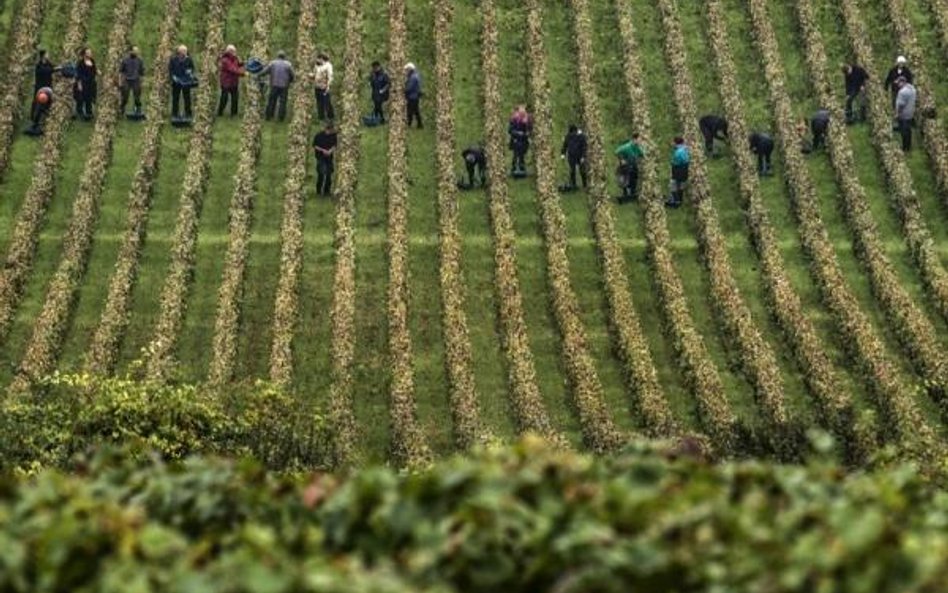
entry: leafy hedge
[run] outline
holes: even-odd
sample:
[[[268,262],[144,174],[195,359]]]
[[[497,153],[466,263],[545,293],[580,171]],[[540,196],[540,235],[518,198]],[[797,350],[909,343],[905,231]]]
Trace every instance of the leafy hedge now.
[[[107,451],[81,461],[72,476],[49,470],[31,478],[0,478],[0,589],[7,591],[379,591],[566,592],[673,591],[940,591],[948,564],[948,497],[910,466],[897,465],[849,475],[831,462],[818,460],[805,467],[753,463],[713,465],[691,455],[679,444],[638,444],[620,456],[601,460],[551,448],[538,439],[440,463],[422,473],[402,474],[387,468],[367,468],[346,479],[320,473],[303,479],[267,473],[254,463],[191,458],[174,464]]]

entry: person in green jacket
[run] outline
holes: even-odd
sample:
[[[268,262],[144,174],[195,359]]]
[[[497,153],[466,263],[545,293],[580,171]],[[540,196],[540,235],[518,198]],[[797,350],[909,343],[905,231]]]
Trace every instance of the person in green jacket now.
[[[639,159],[644,158],[645,154],[638,142],[639,134],[633,134],[631,139],[620,145],[615,151],[619,161],[616,173],[617,181],[622,190],[622,194],[618,199],[619,203],[623,203],[637,199],[638,181],[638,165]]]

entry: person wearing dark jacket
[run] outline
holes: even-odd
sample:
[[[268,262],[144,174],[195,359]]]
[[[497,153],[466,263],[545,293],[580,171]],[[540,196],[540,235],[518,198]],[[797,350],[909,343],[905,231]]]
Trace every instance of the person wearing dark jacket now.
[[[828,131],[830,119],[830,112],[825,109],[819,109],[810,120],[810,129],[813,136],[812,145],[812,149],[816,150],[825,146],[826,138]]]
[[[175,120],[180,118],[180,101],[183,95],[185,118],[190,119],[192,115],[191,90],[194,73],[194,63],[189,54],[186,46],[180,45],[177,49],[175,55],[169,59],[169,70],[172,86],[172,116]]]
[[[76,80],[74,84],[74,93],[76,100],[76,106],[77,116],[86,121],[92,120],[93,114],[93,107],[97,98],[97,68],[91,48],[85,48],[81,51],[76,70]]]
[[[32,136],[39,136],[43,134],[43,121],[49,113],[53,103],[53,91],[51,87],[41,87],[34,95],[34,106],[31,115],[31,127],[25,133]]]
[[[135,114],[140,116],[142,109],[142,104],[141,97],[142,89],[141,82],[145,73],[144,62],[140,57],[138,48],[133,46],[126,57],[122,60],[119,70],[120,77],[121,111],[125,112],[130,94],[134,97]]]
[[[33,95],[34,97],[31,109],[31,120],[35,120],[36,116],[36,111],[39,107],[37,97],[40,90],[46,88],[52,88],[54,74],[59,71],[59,68],[55,67],[44,49],[40,49],[34,71],[34,84]]]
[[[237,54],[235,45],[228,45],[219,60],[219,73],[220,95],[217,113],[218,117],[222,116],[225,109],[230,101],[230,117],[236,116],[239,108],[239,87],[240,79],[244,74],[243,64]]]
[[[852,123],[858,121],[865,121],[867,108],[866,103],[865,83],[869,80],[869,76],[865,69],[856,64],[845,64],[843,68],[846,97],[845,111],[847,123]],[[854,107],[854,103],[859,102],[858,117]]]
[[[512,166],[511,174],[514,176],[526,176],[525,156],[529,148],[529,140],[533,125],[532,120],[524,105],[518,105],[511,116],[508,126],[509,146],[513,153]]]
[[[757,156],[758,172],[760,176],[770,175],[771,171],[771,157],[774,147],[774,141],[770,135],[759,132],[752,132],[749,137],[749,144],[751,152]]]
[[[487,161],[484,149],[478,145],[472,145],[463,150],[461,154],[464,161],[469,181],[469,187],[475,187],[478,176],[482,186],[486,184],[487,174]]]
[[[714,143],[715,139],[727,141],[728,137],[728,123],[724,118],[714,115],[704,115],[699,121],[699,127],[704,139],[705,149],[708,154],[714,155]]]
[[[405,65],[404,69],[406,77],[404,92],[406,100],[407,121],[409,128],[414,120],[416,120],[419,128],[423,127],[422,119],[420,109],[420,100],[423,94],[421,78],[414,64],[410,62]]]
[[[587,139],[583,131],[575,125],[570,125],[562,146],[561,153],[561,158],[566,159],[569,169],[569,184],[568,189],[573,190],[577,188],[576,172],[578,168],[582,181],[583,187],[587,188],[587,167],[586,163],[587,143]]]
[[[902,77],[906,82],[910,83],[914,82],[913,74],[907,65],[907,59],[901,55],[897,57],[895,66],[890,69],[882,85],[890,91],[893,108],[899,88],[896,83]]]
[[[373,107],[373,112],[372,116],[379,123],[385,123],[384,108],[384,103],[389,100],[390,92],[390,77],[378,61],[372,63],[372,70],[369,77]]]
[[[331,194],[332,175],[334,170],[334,164],[333,160],[335,149],[337,145],[337,135],[332,121],[328,121],[325,125],[324,129],[315,135],[312,143],[315,155],[317,171],[316,183],[317,187],[317,194],[328,196]]]

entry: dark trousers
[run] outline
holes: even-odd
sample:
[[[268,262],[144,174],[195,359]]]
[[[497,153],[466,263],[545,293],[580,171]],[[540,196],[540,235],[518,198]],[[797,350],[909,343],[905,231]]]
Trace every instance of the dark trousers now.
[[[866,96],[864,91],[859,91],[847,95],[845,106],[845,114],[848,122],[865,121],[867,116]],[[854,105],[858,100],[858,114],[854,108]]]
[[[771,166],[771,162],[772,146],[770,149],[759,151],[757,155],[758,172],[762,174],[770,172]]]
[[[180,101],[183,95],[184,103],[184,109],[185,117],[190,118],[192,117],[192,112],[191,91],[190,87],[186,87],[177,84],[173,84],[172,89],[172,117],[180,117]]]
[[[903,151],[907,152],[911,150],[912,144],[912,119],[900,119],[897,120],[898,131],[901,137],[902,147]]]
[[[819,149],[825,146],[827,132],[828,130],[828,124],[816,121],[811,122],[811,131],[813,135],[813,150]]]
[[[316,186],[318,195],[330,195],[331,191],[332,177],[334,167],[332,159],[321,158],[317,157],[316,162]]]
[[[130,94],[133,96],[136,111],[140,112],[142,107],[141,97],[142,91],[141,80],[135,80],[133,81],[127,81],[120,87],[121,99],[121,106],[120,111],[125,112]]]
[[[514,143],[512,146],[513,155],[512,162],[512,170],[526,171],[525,156],[528,150],[528,145],[525,143]]]
[[[622,169],[622,171],[625,178],[625,184],[622,188],[622,201],[634,200],[637,198],[638,186],[638,171],[637,167],[626,167]]]
[[[486,180],[486,171],[485,167],[477,165],[479,164],[465,161],[466,168],[470,185],[475,186],[477,177],[479,175],[482,185]]]
[[[714,130],[709,127],[699,123],[700,130],[702,135],[704,139],[705,149],[709,153],[713,151],[715,136]]]
[[[420,99],[407,99],[406,103],[407,113],[407,120],[408,126],[411,126],[413,119],[417,119],[418,126],[420,129],[423,125],[420,109]]]
[[[231,116],[236,116],[238,112],[239,98],[239,87],[235,87],[231,89],[221,88],[220,96],[217,113],[218,117],[222,115],[227,105],[229,99],[230,105],[230,112]]]
[[[97,90],[95,82],[86,82],[81,91],[77,91],[75,95],[76,103],[76,109],[77,115],[85,119],[90,119],[93,115],[93,106],[96,100]]]
[[[569,170],[570,185],[573,187],[577,187],[577,178],[576,180],[577,169],[580,175],[584,189],[587,185],[587,167],[585,161],[568,157],[567,159]]]
[[[49,103],[45,104],[41,104],[35,101],[34,102],[31,117],[32,125],[34,130],[38,130],[41,129],[43,120],[48,114],[50,107]]]
[[[384,105],[384,100],[380,99],[373,99],[373,117],[378,118],[380,122],[385,122],[384,111],[383,107]]]
[[[287,87],[271,87],[265,112],[265,119],[270,120],[273,116],[279,102],[278,113],[278,119],[281,121],[285,120],[287,108]]]
[[[335,116],[331,98],[331,94],[329,90],[316,89],[317,117],[321,120],[332,120]]]

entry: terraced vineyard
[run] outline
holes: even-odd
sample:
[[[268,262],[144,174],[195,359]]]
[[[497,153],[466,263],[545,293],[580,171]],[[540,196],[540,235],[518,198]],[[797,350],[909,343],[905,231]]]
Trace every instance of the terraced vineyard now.
[[[613,452],[632,435],[699,435],[722,454],[794,459],[810,426],[832,431],[854,462],[886,443],[899,443],[923,460],[944,456],[948,422],[948,142],[948,3],[942,0],[567,0],[338,0],[168,0],[13,0],[0,3],[0,42],[7,49],[0,82],[0,385],[9,399],[40,391],[53,372],[129,376],[161,384],[198,383],[215,392],[259,389],[262,381],[319,410],[328,423],[333,461],[337,466],[384,460],[409,468],[482,442],[533,431],[557,447]],[[73,120],[69,81],[57,81],[57,98],[40,139],[19,134],[29,114],[33,58],[40,45],[58,62],[89,45],[100,61],[99,95],[94,123]],[[264,121],[265,92],[245,78],[239,118],[217,117],[217,56],[230,43],[244,56],[270,57],[284,49],[297,70],[287,122]],[[311,138],[320,129],[310,75],[321,50],[332,56],[338,142],[332,198],[316,196]],[[898,54],[909,56],[921,98],[915,151],[903,153],[892,130],[890,97],[880,82]],[[189,47],[201,76],[190,128],[170,127],[167,58],[181,42]],[[131,43],[145,56],[145,122],[129,122],[120,114],[117,62]],[[508,177],[507,115],[521,102],[536,118],[526,180]],[[612,150],[634,132],[645,149],[638,201],[619,205]],[[559,157],[560,139],[572,122],[588,134],[588,189],[560,194],[567,167]],[[870,73],[868,122],[844,126],[841,64],[862,63]],[[679,134],[692,146],[691,179],[684,208],[666,210],[669,142]],[[367,128],[369,65],[379,59],[393,76],[389,124]],[[423,129],[405,126],[402,64],[415,62],[424,80]],[[487,188],[460,191],[460,150],[482,142],[489,162]],[[797,123],[824,106],[832,114],[827,149],[802,155]],[[716,159],[703,154],[697,118],[711,112],[728,118],[732,137]],[[773,177],[759,177],[745,138],[756,129],[776,139]]]

